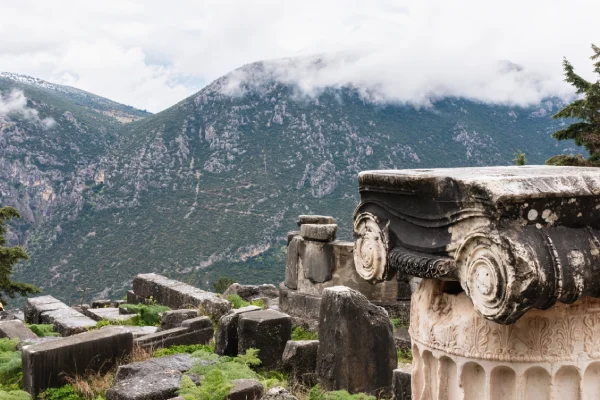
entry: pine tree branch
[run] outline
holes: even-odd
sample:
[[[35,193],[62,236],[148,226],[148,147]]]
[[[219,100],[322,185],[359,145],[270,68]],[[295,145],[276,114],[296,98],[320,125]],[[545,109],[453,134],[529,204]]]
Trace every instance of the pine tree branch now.
[[[593,133],[594,125],[584,122],[578,122],[580,123],[575,123],[564,129],[558,131],[552,134],[552,137],[558,140],[568,140],[573,139],[579,147],[580,146],[584,145],[583,140],[585,135]]]
[[[580,99],[573,102],[566,106],[551,117],[555,119],[562,118],[575,118],[586,119],[584,114],[586,101],[584,99]]]
[[[577,93],[580,94],[585,93],[591,84],[580,76],[574,72],[574,68],[573,67],[566,58],[563,61],[563,67],[565,74],[565,81],[573,85],[577,89]]]

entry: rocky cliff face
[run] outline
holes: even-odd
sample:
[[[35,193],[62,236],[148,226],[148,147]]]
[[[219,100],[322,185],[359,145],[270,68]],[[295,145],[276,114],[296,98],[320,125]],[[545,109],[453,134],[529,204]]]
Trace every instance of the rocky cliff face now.
[[[284,234],[293,227],[296,215],[303,213],[320,213],[336,216],[342,229],[338,236],[349,238],[351,214],[358,201],[356,174],[365,169],[442,167],[511,164],[517,148],[523,150],[531,163],[542,163],[548,156],[569,150],[570,143],[558,143],[549,136],[559,125],[548,117],[562,105],[554,99],[532,108],[493,106],[460,99],[444,99],[429,108],[370,103],[352,89],[327,89],[318,96],[308,97],[291,86],[261,78],[262,63],[242,67],[252,78],[231,92],[232,74],[221,78],[204,89],[163,112],[126,125],[92,107],[64,102],[64,109],[40,103],[39,116],[55,118],[56,127],[37,135],[37,142],[25,140],[39,131],[32,122],[17,122],[10,131],[20,142],[11,141],[11,161],[2,164],[2,193],[1,201],[17,205],[36,225],[21,225],[19,235],[28,245],[33,260],[19,271],[19,278],[33,281],[49,292],[76,297],[75,287],[92,287],[99,296],[118,296],[137,272],[154,271],[205,286],[223,274],[247,283],[280,281],[284,275]],[[0,129],[0,136],[6,143],[7,133]],[[0,151],[8,151],[4,143]]]

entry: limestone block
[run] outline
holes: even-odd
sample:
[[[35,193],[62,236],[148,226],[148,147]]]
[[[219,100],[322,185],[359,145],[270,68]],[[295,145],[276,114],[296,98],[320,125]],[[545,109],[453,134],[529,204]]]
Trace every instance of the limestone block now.
[[[91,308],[98,308],[111,307],[112,303],[111,300],[104,299],[102,300],[94,300],[91,305]]]
[[[224,298],[232,294],[238,295],[243,299],[247,301],[253,300],[264,297],[269,298],[276,298],[279,296],[279,292],[277,288],[271,284],[253,285],[242,285],[237,283],[233,283],[223,294]]]
[[[300,231],[302,237],[306,240],[310,240],[328,242],[334,241],[336,237],[337,229],[337,224],[327,224],[323,225],[313,224],[303,224]]]
[[[259,357],[262,363],[261,366],[266,369],[274,369],[279,368],[282,364],[282,355],[286,345],[287,341],[291,339],[291,318],[286,314],[273,310],[262,310],[240,314],[238,325],[238,353],[243,353],[250,348],[255,348],[259,349]]]
[[[127,304],[144,304],[145,302],[145,298],[136,294],[133,290],[129,290],[128,292],[127,290]]]
[[[102,308],[90,308],[83,311],[84,315],[96,321],[104,320],[115,321],[124,321],[130,319],[134,315],[128,314],[122,314],[118,308],[110,307],[106,307]]]
[[[183,321],[194,318],[198,316],[198,309],[183,309],[181,310],[172,310],[164,312],[161,316],[160,326],[160,330],[165,330],[175,328],[180,326]]]
[[[296,384],[300,384],[306,387],[311,388],[317,383],[316,374],[317,355],[319,344],[318,340],[290,341],[287,342],[282,358],[283,366],[289,371],[289,383],[292,388]]]
[[[334,259],[333,248],[329,243],[304,240],[300,245],[300,257],[304,274],[304,277],[314,283],[321,283],[326,282],[332,279],[334,264]]]
[[[262,397],[262,400],[299,400],[294,396],[289,392],[289,391],[282,387],[274,387],[270,389],[269,389],[266,394]]]
[[[36,339],[37,335],[30,330],[22,321],[15,319],[16,320],[0,321],[0,338],[5,338],[14,339],[16,338],[21,340]]]
[[[393,370],[397,365],[397,355],[393,335],[393,328],[386,310],[370,303],[365,296],[347,287],[337,286],[323,290],[319,322],[319,346],[317,364],[317,372],[319,383],[325,390],[347,390],[352,393],[364,392],[373,393],[391,388]]]
[[[119,306],[126,303],[126,301],[122,299],[121,300],[117,300],[111,301],[111,303],[110,307],[117,308],[121,307]]]
[[[161,331],[134,339],[136,345],[142,348],[149,348],[154,349],[178,345],[207,344],[212,340],[214,332],[214,328],[208,317],[201,317],[183,322],[181,327]]]
[[[82,374],[89,370],[95,373],[111,368],[118,359],[131,353],[133,346],[133,337],[131,333],[124,330],[117,326],[113,326],[108,329],[97,330],[24,347],[22,351],[23,388],[35,398],[42,391],[50,387],[58,387],[67,383],[64,376],[72,376],[76,374]]]
[[[46,337],[39,337],[20,341],[17,345],[16,348],[17,351],[21,351],[25,346],[28,346],[47,342],[57,340],[61,340],[62,338],[61,337],[53,336],[48,336]]]
[[[288,241],[288,245],[286,257],[286,264],[285,287],[292,289],[297,289],[298,281],[299,246],[303,240],[301,236],[296,236]]]
[[[54,325],[54,330],[61,334],[61,336],[68,336],[84,332],[96,326],[96,321],[71,308],[61,308],[55,310],[43,312],[40,317],[41,323]]]
[[[234,386],[230,391],[226,399],[231,400],[256,400],[260,399],[264,392],[264,388],[262,384],[255,379],[236,379],[231,382]]]
[[[41,314],[44,312],[60,309],[70,308],[65,304],[52,296],[47,295],[45,296],[40,296],[26,299],[27,301],[24,312],[26,322],[32,324],[38,324],[42,323],[41,318]]]
[[[152,273],[150,274],[140,274],[135,277],[133,281],[133,290],[136,296],[139,296],[145,299],[152,297],[158,304],[165,305],[173,309],[180,309],[192,307],[196,307],[201,308],[204,314],[210,316],[212,319],[217,320],[231,309],[231,304],[227,301],[219,297],[214,293],[204,291],[184,283],[169,279],[163,276]]]
[[[175,396],[179,387],[182,373],[189,370],[192,365],[192,358],[187,354],[179,354],[171,356],[156,358],[145,361],[119,366],[116,373],[114,386],[106,392],[106,400],[134,400],[167,399]]]
[[[412,376],[410,368],[402,368],[400,369],[395,369],[393,372],[393,389],[392,387],[393,400],[412,400],[411,384],[411,380]]]
[[[287,244],[289,245],[291,241],[295,236],[299,236],[300,235],[300,231],[289,231],[287,235]]]
[[[336,220],[331,216],[311,215],[300,215],[297,220],[297,225],[301,227],[302,225],[307,224],[316,224],[320,225],[331,224],[336,224]]]
[[[135,339],[152,334],[156,332],[158,328],[155,326],[134,326],[124,325],[120,326],[122,330],[132,333],[134,339]],[[112,326],[108,325],[99,329],[107,329]]]
[[[189,330],[190,332],[199,332],[210,331],[211,339],[214,333],[214,326],[210,318],[205,316],[201,316],[199,317],[191,318],[183,321],[180,326]],[[205,332],[207,336],[210,332]]]
[[[394,332],[394,340],[397,348],[404,350],[411,350],[411,339],[407,327],[403,326],[399,326]]]
[[[155,358],[140,362],[136,362],[119,366],[115,375],[115,383],[151,374],[165,370],[174,370],[182,373],[187,371],[192,367],[193,361],[192,357],[188,354],[176,354],[170,356]]]
[[[262,310],[261,308],[256,306],[248,306],[233,310],[219,319],[217,330],[215,337],[215,353],[224,356],[236,356],[238,353],[238,326],[239,316],[243,313]]]

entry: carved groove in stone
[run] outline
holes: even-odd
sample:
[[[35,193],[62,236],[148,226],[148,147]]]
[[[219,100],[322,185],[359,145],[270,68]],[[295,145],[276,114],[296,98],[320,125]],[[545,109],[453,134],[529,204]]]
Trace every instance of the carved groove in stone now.
[[[368,281],[382,281],[386,270],[386,261],[389,243],[388,230],[387,225],[381,230],[379,219],[371,213],[363,213],[354,218],[354,234],[356,238],[354,249],[354,258],[356,271],[362,278]]]
[[[437,257],[433,255],[412,252],[401,247],[395,247],[388,253],[387,264],[388,271],[386,275],[392,275],[394,271],[398,271],[400,274],[424,278],[447,278],[454,275],[455,268],[455,264],[454,260],[447,257]]]

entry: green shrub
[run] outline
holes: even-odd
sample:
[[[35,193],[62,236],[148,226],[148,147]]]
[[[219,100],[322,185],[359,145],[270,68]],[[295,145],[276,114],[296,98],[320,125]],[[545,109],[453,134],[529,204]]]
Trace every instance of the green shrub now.
[[[199,351],[214,352],[214,347],[209,345],[195,344],[193,345],[176,345],[165,348],[158,349],[153,353],[153,357],[162,357],[171,355],[176,354],[181,354],[183,353],[192,354]]]
[[[50,388],[45,390],[41,395],[41,399],[46,400],[85,400],[78,393],[72,385],[68,384],[59,388]]]
[[[10,339],[4,338],[0,340],[0,389],[5,390],[15,390],[20,389],[20,384],[22,377],[21,352],[16,351],[16,346],[19,341],[18,339]]]
[[[257,373],[259,380],[264,387],[265,388],[265,392],[274,387],[287,387],[288,381],[288,375],[286,372],[278,371],[274,371],[261,371]]]
[[[242,299],[239,295],[235,294],[230,295],[225,299],[231,303],[233,308],[236,309],[250,305],[250,303]]]
[[[97,322],[96,327],[94,328],[99,329],[105,326],[113,325],[124,326],[136,326],[139,324],[140,320],[139,316],[137,315],[136,315],[131,318],[126,320],[113,320],[103,319]]]
[[[410,350],[397,349],[398,362],[401,363],[412,363],[413,358],[412,353]]]
[[[3,338],[1,339],[0,340],[0,352],[14,352],[16,351],[16,347],[19,342],[19,339],[13,339]]]
[[[59,336],[61,335],[53,330],[53,325],[51,324],[28,324],[29,329],[33,332],[39,337],[55,336]]]
[[[28,393],[21,390],[16,390],[8,391],[0,390],[0,400],[30,400],[32,399],[30,395]]]
[[[259,307],[263,309],[265,309],[265,304],[263,299],[256,299],[258,300],[253,300],[249,303],[252,305]]]
[[[156,326],[160,324],[160,318],[159,314],[166,311],[170,310],[170,307],[153,304],[149,305],[143,304],[121,304],[120,307],[137,314],[129,320],[131,325],[144,326]]]
[[[220,294],[224,293],[234,282],[236,281],[229,277],[222,277],[212,284],[216,292]]]
[[[205,375],[201,385],[197,387],[188,376],[184,375],[181,380],[180,389],[178,394],[187,400],[224,400],[234,385],[230,382],[227,381],[223,372],[217,369],[212,369]]]
[[[308,396],[308,400],[376,400],[376,396],[370,396],[364,393],[351,394],[344,390],[328,392],[322,390],[319,385],[315,385],[309,392]]]
[[[249,349],[246,353],[233,358],[229,357],[221,357],[213,353],[202,350],[194,353],[193,356],[205,362],[200,363],[192,368],[190,371],[200,375],[205,375],[214,369],[220,370],[223,374],[226,381],[230,381],[236,379],[257,379],[258,375],[252,368],[261,365],[257,349]]]
[[[402,325],[401,324],[400,319],[396,318],[393,318],[390,320],[393,326],[394,330],[395,330]]]
[[[295,326],[292,330],[291,339],[294,340],[317,340],[318,338],[318,332],[309,331],[304,328],[301,326]]]

